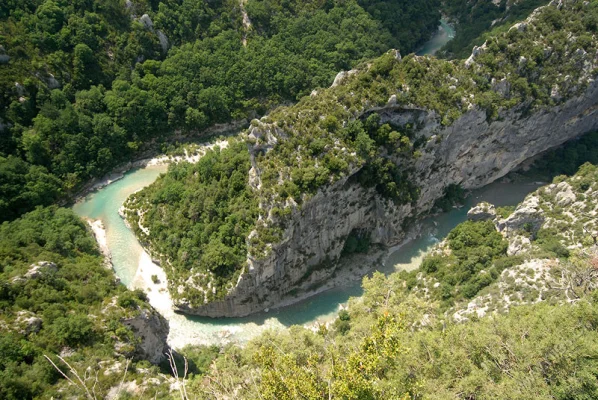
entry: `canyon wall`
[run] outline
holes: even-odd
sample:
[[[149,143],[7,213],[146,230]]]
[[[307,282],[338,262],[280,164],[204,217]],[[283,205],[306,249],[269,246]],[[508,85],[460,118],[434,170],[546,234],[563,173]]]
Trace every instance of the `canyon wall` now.
[[[388,246],[399,243],[405,236],[407,225],[421,214],[429,211],[448,185],[458,184],[465,189],[475,189],[488,184],[505,175],[526,160],[583,134],[598,129],[598,83],[592,82],[584,93],[558,106],[541,108],[532,112],[524,105],[501,112],[496,120],[488,121],[486,112],[475,107],[466,112],[450,126],[443,126],[437,114],[423,109],[409,108],[392,105],[374,110],[380,115],[382,123],[389,122],[399,126],[410,124],[418,126],[418,133],[428,140],[415,161],[395,160],[413,171],[410,175],[421,191],[417,203],[397,206],[390,200],[382,197],[372,188],[364,188],[349,177],[341,180],[321,190],[293,213],[285,229],[282,241],[273,246],[271,254],[265,259],[248,259],[248,266],[235,287],[223,300],[209,303],[199,308],[192,308],[185,304],[178,304],[178,310],[189,314],[215,317],[228,316],[243,316],[291,301],[313,291],[333,276],[344,263],[338,263],[346,238],[355,229],[370,233],[372,242]]]

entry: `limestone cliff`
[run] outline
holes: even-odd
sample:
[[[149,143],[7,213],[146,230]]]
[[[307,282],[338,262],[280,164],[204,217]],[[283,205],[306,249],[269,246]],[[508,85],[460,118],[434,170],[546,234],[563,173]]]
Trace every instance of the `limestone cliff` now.
[[[167,342],[169,330],[168,322],[152,308],[141,308],[136,316],[123,319],[122,323],[132,329],[134,334],[138,341],[135,351],[135,355],[141,359],[145,359],[156,365],[166,358],[166,353],[169,349]]]
[[[400,243],[413,221],[430,210],[453,184],[468,189],[480,187],[500,178],[529,158],[587,132],[598,129],[598,38],[586,33],[596,30],[588,16],[598,17],[598,9],[586,1],[562,0],[535,11],[527,20],[477,46],[468,61],[449,61],[411,55],[403,57],[395,50],[338,76],[331,88],[316,91],[292,106],[279,108],[250,126],[241,136],[250,152],[234,173],[246,180],[246,186],[226,184],[230,171],[221,176],[208,173],[207,165],[173,174],[154,189],[170,189],[185,197],[180,201],[152,202],[152,188],[137,195],[136,215],[154,215],[146,221],[153,224],[147,232],[138,234],[147,236],[148,247],[168,251],[170,259],[164,259],[175,304],[181,312],[209,316],[242,316],[306,297],[357,266],[341,256],[346,245],[359,237],[384,246]],[[212,224],[210,240],[195,233],[201,226],[190,222],[205,218],[212,222],[210,203],[201,203],[210,187],[201,180],[222,186],[220,205],[236,199],[240,204],[224,213],[245,222],[242,235],[224,219]],[[234,246],[236,258],[219,258]],[[244,144],[236,141],[238,151],[244,151]],[[219,247],[220,239],[229,244]],[[194,190],[180,190],[191,185]]]
[[[524,106],[501,112],[496,120],[488,122],[486,112],[476,108],[469,110],[448,127],[443,126],[436,113],[421,109],[392,106],[377,110],[383,121],[403,126],[409,123],[421,126],[419,132],[428,139],[421,156],[413,162],[413,176],[421,190],[417,203],[397,207],[390,200],[382,198],[375,190],[364,188],[347,177],[321,190],[299,209],[294,211],[290,223],[284,232],[282,241],[274,246],[269,256],[260,260],[249,258],[249,268],[241,277],[236,286],[223,301],[209,303],[200,308],[192,309],[180,303],[179,308],[186,313],[216,317],[221,316],[243,316],[275,306],[291,296],[317,287],[337,271],[338,262],[347,237],[355,228],[371,232],[371,242],[389,246],[399,242],[405,237],[405,223],[430,210],[436,200],[443,196],[444,190],[449,184],[460,184],[465,190],[484,186],[503,176],[527,159],[585,133],[598,129],[598,85],[594,81],[583,94],[555,107],[542,109],[529,115]]]

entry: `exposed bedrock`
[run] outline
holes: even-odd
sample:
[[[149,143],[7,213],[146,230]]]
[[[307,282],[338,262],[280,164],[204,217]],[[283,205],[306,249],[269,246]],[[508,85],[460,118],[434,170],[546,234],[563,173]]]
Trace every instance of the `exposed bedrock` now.
[[[598,129],[598,84],[593,81],[582,96],[573,98],[560,105],[531,112],[523,106],[501,112],[496,120],[488,122],[485,111],[473,107],[448,127],[442,126],[436,113],[421,109],[392,106],[374,110],[381,116],[383,123],[389,121],[398,125],[413,124],[419,128],[419,133],[428,139],[422,150],[422,155],[414,161],[396,160],[400,164],[413,169],[411,176],[421,191],[416,204],[397,206],[390,201],[379,196],[374,189],[366,189],[349,178],[337,182],[323,189],[294,212],[286,228],[282,241],[274,246],[270,257],[258,260],[248,259],[250,267],[241,277],[236,286],[224,300],[206,304],[199,308],[191,308],[184,304],[178,304],[180,312],[214,317],[229,316],[243,316],[273,307],[311,293],[347,265],[338,262],[346,239],[351,232],[368,232],[372,242],[387,246],[395,244],[404,239],[408,225],[417,216],[430,210],[436,200],[443,196],[445,188],[451,184],[459,184],[465,189],[479,188],[503,176],[528,159],[585,133]]]

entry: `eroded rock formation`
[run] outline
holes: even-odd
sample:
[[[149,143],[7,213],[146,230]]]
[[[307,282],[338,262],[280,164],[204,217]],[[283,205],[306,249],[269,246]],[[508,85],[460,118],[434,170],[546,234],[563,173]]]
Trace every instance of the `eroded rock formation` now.
[[[242,316],[273,307],[300,293],[308,293],[339,271],[339,260],[346,238],[354,229],[369,231],[372,242],[388,246],[396,244],[404,239],[408,222],[431,209],[437,199],[441,198],[447,185],[457,184],[466,189],[480,188],[502,177],[526,160],[585,133],[598,129],[598,85],[594,81],[582,95],[552,108],[542,108],[530,114],[526,104],[501,112],[498,118],[489,122],[485,111],[474,107],[465,113],[450,126],[443,126],[437,114],[423,109],[392,105],[376,110],[383,123],[390,122],[399,126],[410,124],[419,127],[418,134],[428,139],[420,157],[413,161],[406,161],[404,167],[412,169],[412,178],[421,190],[417,203],[397,206],[391,201],[382,197],[373,189],[364,188],[349,177],[321,190],[300,208],[295,210],[284,232],[282,241],[274,245],[270,256],[260,260],[248,258],[249,268],[240,278],[235,288],[222,301],[215,301],[198,308],[190,308],[185,302],[177,305],[185,313],[215,317],[226,316]],[[259,176],[260,170],[254,170],[250,175]]]

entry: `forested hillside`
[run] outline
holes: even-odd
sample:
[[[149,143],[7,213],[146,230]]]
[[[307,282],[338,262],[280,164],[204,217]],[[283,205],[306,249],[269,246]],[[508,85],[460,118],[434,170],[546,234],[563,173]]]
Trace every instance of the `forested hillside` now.
[[[499,208],[482,203],[425,257],[418,271],[389,274],[373,273],[363,279],[363,296],[351,299],[332,322],[267,332],[242,345],[190,346],[170,352],[168,322],[149,305],[146,292],[128,290],[117,280],[109,258],[102,255],[89,227],[69,209],[59,207],[87,183],[111,171],[118,164],[165,149],[171,141],[200,135],[216,124],[246,121],[247,131],[207,150],[197,163],[176,162],[155,183],[131,196],[122,211],[140,240],[165,271],[174,306],[200,307],[224,300],[262,260],[274,259],[287,230],[317,230],[323,212],[334,219],[339,207],[308,209],[309,202],[336,184],[333,201],[349,190],[363,199],[348,196],[347,209],[362,201],[412,209],[425,190],[414,175],[415,164],[426,156],[426,145],[443,143],[448,137],[420,133],[430,114],[435,127],[445,129],[473,110],[489,125],[516,109],[517,120],[565,109],[570,99],[582,101],[598,77],[598,0],[562,0],[539,10],[527,22],[513,26],[544,0],[500,1],[376,0],[5,0],[0,3],[0,399],[367,399],[598,399],[598,166],[598,133],[591,133],[540,158],[527,173],[553,182],[537,190],[516,207]],[[436,31],[441,11],[460,23],[456,40],[444,49],[448,60],[409,54]],[[369,249],[371,232],[352,224],[346,235],[322,234],[346,256]],[[337,261],[327,253],[320,264],[295,264],[301,285]],[[457,183],[446,187],[434,210],[448,209],[465,194]],[[400,125],[385,119],[390,108],[423,115]],[[595,104],[569,117],[567,126],[594,114]],[[290,250],[309,260],[313,248],[306,240]],[[311,213],[315,222],[304,228],[291,219]],[[259,276],[267,289],[267,274],[286,273],[272,268]],[[399,221],[406,229],[420,213]]]
[[[418,398],[506,398],[577,399],[594,398],[598,392],[596,381],[597,332],[596,269],[598,253],[587,224],[595,216],[598,168],[586,163],[573,178],[557,177],[552,185],[539,189],[515,210],[498,210],[495,225],[525,209],[530,197],[542,197],[538,216],[546,212],[543,226],[530,228],[522,222],[506,238],[494,230],[490,221],[467,222],[455,228],[422,265],[422,270],[413,273],[377,274],[363,280],[364,295],[353,299],[333,323],[309,328],[295,326],[286,331],[271,331],[242,346],[190,347],[179,350],[187,360],[187,376],[183,362],[178,363],[180,378],[170,378],[145,362],[126,362],[135,355],[136,339],[122,321],[138,314],[146,306],[142,295],[120,289],[102,263],[92,238],[70,211],[56,208],[35,211],[0,227],[1,287],[0,394],[6,399],[83,397],[100,398],[109,393],[112,398],[125,399],[150,393],[152,398],[180,398],[221,399],[233,397],[241,399]],[[519,253],[508,256],[506,247],[518,234],[530,238],[530,247]],[[481,310],[488,315],[461,313],[470,309],[469,301],[494,299]],[[567,154],[583,157],[585,142],[566,147]],[[48,355],[74,383],[65,380],[43,355]],[[505,295],[518,299],[505,308],[498,306]],[[56,357],[61,355],[73,369]]]
[[[439,55],[455,59],[465,58],[469,55],[473,47],[482,45],[484,41],[499,32],[504,31],[515,22],[523,20],[535,9],[550,2],[546,0],[512,0],[490,1],[484,0],[478,1],[456,0],[449,0],[444,3],[443,11],[456,26],[456,36],[440,50]]]
[[[73,192],[84,182],[106,173],[117,164],[135,157],[142,151],[171,138],[175,132],[200,132],[213,124],[254,117],[283,102],[294,101],[317,87],[329,86],[338,70],[352,68],[358,61],[376,56],[394,46],[410,52],[434,31],[439,17],[438,0],[430,0],[412,5],[409,1],[367,3],[367,11],[355,1],[297,1],[285,2],[250,0],[242,8],[239,2],[229,0],[210,2],[189,0],[147,1],[77,1],[29,0],[3,2],[0,9],[0,183],[0,219],[10,220],[38,205],[47,205]]]

